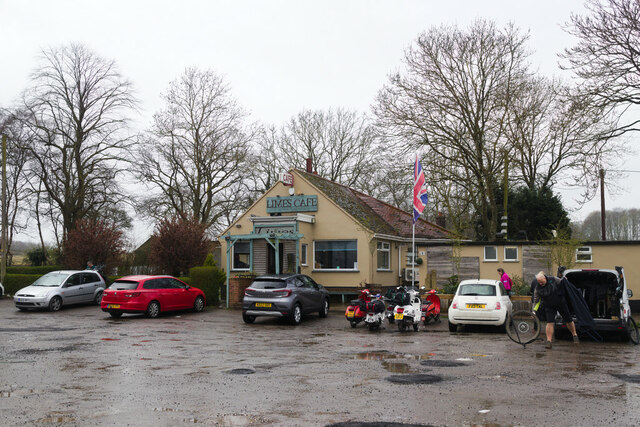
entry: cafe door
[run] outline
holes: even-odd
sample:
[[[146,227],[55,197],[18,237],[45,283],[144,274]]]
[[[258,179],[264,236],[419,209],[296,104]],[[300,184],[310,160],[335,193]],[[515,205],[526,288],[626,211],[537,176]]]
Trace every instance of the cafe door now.
[[[267,244],[267,274],[276,274],[276,253],[275,249],[271,244]],[[284,248],[283,243],[278,243],[279,257],[279,272],[282,273],[284,272]]]

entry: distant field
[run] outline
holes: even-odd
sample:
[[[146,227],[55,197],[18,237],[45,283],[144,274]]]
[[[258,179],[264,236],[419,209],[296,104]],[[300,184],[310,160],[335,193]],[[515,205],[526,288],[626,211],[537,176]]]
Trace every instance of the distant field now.
[[[13,265],[17,265],[15,266],[22,265],[27,265],[28,263],[28,258],[24,255],[13,255]]]

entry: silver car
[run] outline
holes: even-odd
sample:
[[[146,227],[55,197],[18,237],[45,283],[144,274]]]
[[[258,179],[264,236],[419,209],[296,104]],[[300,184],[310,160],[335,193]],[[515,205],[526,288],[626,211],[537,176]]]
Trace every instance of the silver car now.
[[[242,309],[243,319],[246,323],[253,323],[258,316],[285,317],[291,323],[295,325],[299,324],[303,314],[315,312],[321,317],[327,317],[329,310],[329,295],[327,290],[307,276],[300,274],[282,274],[257,277],[251,285],[245,292]]]
[[[16,292],[13,298],[15,306],[20,310],[33,309],[47,309],[51,311],[58,311],[64,305],[83,303],[93,303],[100,304],[105,286],[104,280],[96,271],[88,270],[79,271],[75,270],[52,271],[42,276],[31,285]]]

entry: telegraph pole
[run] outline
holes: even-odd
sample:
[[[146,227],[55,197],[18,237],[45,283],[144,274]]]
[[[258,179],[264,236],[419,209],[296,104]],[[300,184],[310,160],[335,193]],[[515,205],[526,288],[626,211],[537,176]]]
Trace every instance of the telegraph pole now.
[[[600,169],[599,173],[600,177],[601,197],[601,226],[602,240],[605,241],[606,239],[606,224],[605,215],[606,217],[605,210],[605,198],[604,179],[605,173],[604,169]]]
[[[0,267],[0,283],[4,283],[6,273],[7,261],[7,244],[8,246],[7,237],[8,236],[7,229],[8,222],[7,213],[6,186],[6,135],[2,135],[2,190],[1,195],[2,201],[1,205],[2,213],[1,240],[0,248],[2,252]]]

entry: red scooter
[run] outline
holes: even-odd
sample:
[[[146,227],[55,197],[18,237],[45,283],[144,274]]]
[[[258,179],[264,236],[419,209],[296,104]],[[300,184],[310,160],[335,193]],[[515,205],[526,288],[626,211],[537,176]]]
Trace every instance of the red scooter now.
[[[435,322],[440,322],[440,317],[441,303],[440,299],[438,295],[436,295],[436,289],[431,289],[433,290],[428,291],[421,309],[422,313],[421,319],[424,325],[426,325],[433,320]]]
[[[369,289],[361,290],[358,299],[352,300],[350,304],[347,308],[345,312],[345,318],[349,321],[352,328],[356,328],[357,324],[364,320],[367,314],[368,308],[368,303],[370,303],[372,299]]]

